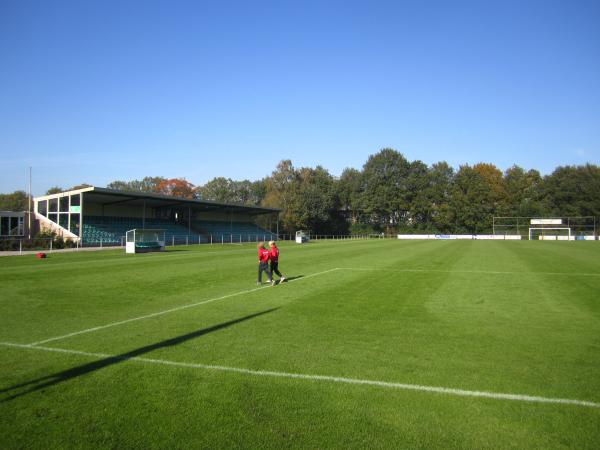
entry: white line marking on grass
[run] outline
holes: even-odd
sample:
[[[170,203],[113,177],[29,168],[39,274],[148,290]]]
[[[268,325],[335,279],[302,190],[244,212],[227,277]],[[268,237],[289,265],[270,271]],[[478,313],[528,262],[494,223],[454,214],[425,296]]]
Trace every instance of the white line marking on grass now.
[[[426,269],[389,269],[384,267],[378,268],[367,268],[345,267],[341,267],[340,270],[361,271],[397,272],[398,273],[446,273],[483,274],[516,275],[514,274],[526,275],[546,275],[569,276],[579,276],[600,277],[600,273],[582,273],[552,272],[529,272],[507,271],[490,271],[456,270]]]
[[[131,357],[73,350],[4,342],[0,342],[3,346],[77,355],[104,359],[109,358],[126,361],[130,360],[143,363],[188,368],[237,373],[255,376],[295,379],[336,383],[373,386],[392,389],[419,391],[457,396],[487,398],[497,400],[505,400],[540,403],[560,404],[599,408],[600,403],[582,400],[559,398],[553,398],[529,395],[467,390],[443,387],[401,383],[373,380],[331,376],[260,370],[196,363],[189,363],[140,357]]]
[[[257,291],[263,289],[271,287],[270,285],[266,285],[251,289],[240,291],[222,296],[184,305],[161,311],[120,321],[115,322],[82,330],[55,337],[42,340],[29,344],[30,346],[34,346],[68,338],[74,336],[92,332],[136,321],[147,319],[182,310],[195,307],[206,304]],[[289,283],[325,274],[340,269],[334,268],[287,281],[284,283]]]

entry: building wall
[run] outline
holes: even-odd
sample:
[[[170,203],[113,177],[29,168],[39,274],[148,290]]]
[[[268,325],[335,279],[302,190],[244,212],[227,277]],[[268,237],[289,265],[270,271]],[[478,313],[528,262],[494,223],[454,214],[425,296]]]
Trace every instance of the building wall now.
[[[139,206],[115,205],[109,205],[103,206],[98,203],[93,203],[84,199],[83,210],[85,216],[107,216],[120,217],[143,218],[143,207]],[[232,213],[221,211],[192,211],[192,221],[199,221],[205,220],[216,221],[225,221],[244,222],[253,221],[253,216],[246,213]],[[155,218],[155,208],[146,207],[146,218]]]
[[[219,211],[206,212],[199,211],[192,214],[193,220],[202,221],[202,220],[219,221],[224,221],[245,222],[252,221],[254,217],[249,214],[245,213],[231,213]]]
[[[143,207],[120,205],[109,205],[103,206],[102,204],[89,202],[84,199],[84,206],[83,204],[84,215],[101,216],[110,216],[123,217],[142,218],[143,216]],[[154,212],[152,208],[146,207],[146,217],[150,218],[154,217]]]

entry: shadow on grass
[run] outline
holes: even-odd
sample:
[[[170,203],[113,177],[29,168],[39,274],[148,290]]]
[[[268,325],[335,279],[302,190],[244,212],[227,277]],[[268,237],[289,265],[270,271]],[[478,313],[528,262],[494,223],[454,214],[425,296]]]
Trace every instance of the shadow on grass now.
[[[303,275],[298,275],[296,276],[286,277],[284,282],[283,283],[290,281],[291,281],[302,278],[305,276]],[[282,282],[280,281],[279,281],[278,284]]]
[[[124,362],[128,360],[161,348],[174,346],[198,337],[220,330],[277,310],[279,307],[259,312],[226,322],[153,344],[146,346],[118,355],[107,357],[103,359],[82,365],[23,383],[18,384],[7,388],[1,389],[0,393],[8,393],[27,386],[32,386],[24,391],[12,394],[0,400],[0,404],[17,398],[55,385],[104,368],[119,363]]]

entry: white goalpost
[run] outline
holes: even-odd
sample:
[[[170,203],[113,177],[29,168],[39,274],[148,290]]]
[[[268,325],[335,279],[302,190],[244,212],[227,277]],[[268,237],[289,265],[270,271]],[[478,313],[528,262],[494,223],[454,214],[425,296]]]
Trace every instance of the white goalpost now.
[[[536,231],[540,231],[542,233],[538,235],[538,240],[571,240],[571,228],[567,226],[564,226],[562,218],[541,218],[530,220],[529,235],[529,239],[531,241]],[[566,232],[566,234],[561,235],[560,232]],[[546,233],[550,230],[550,234]]]
[[[533,232],[537,230],[541,230],[543,234],[539,235],[539,240],[572,240],[571,235],[571,229],[567,227],[529,227],[529,240],[532,240]],[[551,231],[549,230],[562,231],[560,230],[568,232],[566,235],[562,235],[552,234],[549,235],[545,234],[545,231]]]

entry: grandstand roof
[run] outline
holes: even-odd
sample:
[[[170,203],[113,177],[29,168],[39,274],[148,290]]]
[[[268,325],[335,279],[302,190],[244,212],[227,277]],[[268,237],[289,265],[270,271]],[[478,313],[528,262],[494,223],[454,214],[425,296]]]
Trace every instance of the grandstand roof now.
[[[269,208],[254,206],[232,203],[227,203],[204,200],[192,199],[145,192],[124,191],[91,186],[85,188],[48,195],[36,197],[35,200],[43,200],[81,193],[85,195],[85,200],[105,204],[103,205],[116,204],[138,206],[145,205],[149,207],[184,206],[189,206],[196,210],[221,210],[243,212],[255,214],[262,214],[275,213],[282,210],[275,208]]]

